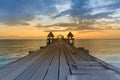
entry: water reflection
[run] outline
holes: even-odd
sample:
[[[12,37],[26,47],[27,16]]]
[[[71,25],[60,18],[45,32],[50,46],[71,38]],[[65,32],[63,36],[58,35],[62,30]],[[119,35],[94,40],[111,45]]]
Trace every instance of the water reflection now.
[[[39,49],[40,45],[45,45],[45,40],[0,40],[0,66],[2,66],[8,63],[16,60],[22,57],[27,55],[29,50],[35,50]]]
[[[76,44],[77,48],[78,46],[82,46],[85,47],[85,48],[90,50],[91,55],[96,56],[96,57],[101,59],[105,61],[118,67],[120,67],[120,40],[76,40],[75,46]]]
[[[103,60],[120,68],[120,40],[76,40],[75,42],[75,46],[79,47],[77,46],[85,47],[85,48],[90,50],[91,55],[95,56]],[[29,50],[35,50],[39,49],[40,46],[42,46],[46,45],[46,40],[0,40],[0,66],[2,66],[6,64],[16,60],[26,55],[27,55]]]

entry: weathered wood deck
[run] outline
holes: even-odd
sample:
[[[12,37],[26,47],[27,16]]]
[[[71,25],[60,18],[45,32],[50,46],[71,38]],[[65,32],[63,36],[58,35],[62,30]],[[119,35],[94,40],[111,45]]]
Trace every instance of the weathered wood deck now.
[[[36,51],[27,56],[16,61],[5,66],[0,69],[0,80],[120,80],[120,70],[115,67],[108,64],[88,54],[85,50],[81,50],[70,45],[62,40],[58,40],[52,44],[42,49]]]

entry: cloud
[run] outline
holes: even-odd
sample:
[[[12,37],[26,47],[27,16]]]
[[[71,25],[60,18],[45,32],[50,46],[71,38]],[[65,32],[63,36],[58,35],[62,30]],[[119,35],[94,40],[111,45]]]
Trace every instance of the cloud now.
[[[92,12],[88,14],[92,15],[95,15],[108,12],[112,12],[114,10],[109,10],[106,8],[99,8],[101,9],[97,9],[90,11]]]
[[[80,20],[77,22],[75,21],[71,23],[58,23],[50,25],[46,25],[38,24],[33,27],[36,27],[41,29],[42,27],[45,32],[49,32],[50,31],[55,32],[60,31],[58,32],[67,31],[73,31],[86,30],[98,30],[101,28],[97,28],[93,26],[94,22],[95,21],[91,21],[85,20],[87,21],[83,20],[85,21],[81,20]]]
[[[66,28],[61,30],[59,29],[55,30],[57,29],[52,29],[44,30],[44,32],[63,32],[71,30],[68,28]]]
[[[31,24],[27,22],[28,21],[16,20],[17,21],[11,20],[12,21],[7,20],[3,22],[1,22],[2,25],[6,25],[13,26],[20,25],[29,26]]]
[[[30,21],[34,19],[36,15],[47,15],[55,13],[57,10],[54,6],[57,1],[53,0],[49,1],[50,0],[0,0],[0,22],[2,22],[6,24],[12,22],[10,23],[16,22],[17,19],[18,22],[16,24],[20,21]]]
[[[39,16],[42,16],[42,21],[41,19],[37,19],[37,21],[35,22],[42,22],[45,24],[44,22],[49,23],[53,23],[53,25],[47,25],[39,24],[35,26],[37,27],[42,27],[42,28],[58,26],[63,27],[69,27],[69,29],[76,30],[78,30],[83,29],[81,30],[88,29],[96,29],[96,27],[94,27],[96,21],[103,18],[109,19],[113,19],[114,22],[119,22],[120,20],[120,14],[119,16],[120,10],[120,0],[83,0],[0,0],[0,23],[4,23],[6,25],[31,25],[27,22],[31,21],[36,20],[36,18],[39,18]],[[66,22],[62,23],[59,21],[62,20],[64,21],[64,17],[63,19],[64,16],[68,15],[67,19],[68,18],[71,22],[69,23],[65,23],[69,20],[66,19]],[[76,20],[74,19],[80,19],[87,22],[77,21],[81,23],[79,24],[75,24],[77,23],[72,20]],[[92,21],[94,22],[89,22],[91,21],[90,20]],[[62,19],[57,19],[60,18]],[[85,21],[88,20],[89,20],[89,21]]]
[[[71,9],[71,3],[69,2],[62,4],[56,4],[55,6],[58,11],[58,13],[60,13],[67,10]]]
[[[105,32],[102,30],[81,30],[83,31],[78,31],[78,33],[87,33],[98,32]]]
[[[92,1],[94,0],[89,0],[88,6],[91,8],[93,8],[105,6],[111,5],[119,1],[120,0],[96,0]]]
[[[113,13],[113,14],[108,15],[109,17],[116,18],[120,18],[120,8],[116,9]]]
[[[79,19],[73,19],[75,18],[71,19],[74,20],[70,23],[58,23],[50,25],[44,25],[40,24],[33,26],[39,28],[41,28],[39,29],[43,28],[43,31],[48,32],[53,31],[51,32],[55,32],[59,31],[57,32],[70,31],[85,31],[83,32],[88,31],[86,32],[91,31],[96,31],[100,30],[98,31],[107,30],[115,30],[120,29],[119,24],[120,26],[119,22],[116,22],[115,24],[115,20],[111,19],[101,18],[103,19],[91,20],[86,20],[88,19],[85,20],[81,19],[83,20]]]
[[[72,0],[72,7],[71,5],[72,8],[70,10],[64,11],[59,14],[58,14],[55,16],[53,17],[55,18],[65,15],[69,14],[70,15],[75,18],[88,19],[93,19],[104,18],[108,18],[108,15],[110,15],[114,13],[116,10],[117,12],[118,7],[119,9],[120,7],[119,3],[120,5],[120,0],[94,0],[96,1],[90,0]]]

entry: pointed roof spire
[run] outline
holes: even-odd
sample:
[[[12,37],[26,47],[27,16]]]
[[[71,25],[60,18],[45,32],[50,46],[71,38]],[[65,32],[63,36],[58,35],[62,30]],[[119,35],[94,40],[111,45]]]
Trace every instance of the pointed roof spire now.
[[[73,37],[73,35],[70,31],[67,36],[68,37]]]
[[[51,31],[48,35],[48,37],[54,37],[54,35]]]

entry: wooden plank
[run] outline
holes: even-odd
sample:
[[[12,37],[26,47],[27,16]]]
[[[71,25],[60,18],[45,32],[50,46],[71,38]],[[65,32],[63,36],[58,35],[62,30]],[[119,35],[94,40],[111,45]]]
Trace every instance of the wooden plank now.
[[[74,56],[76,56],[75,60],[76,59],[79,59],[75,61],[79,62],[77,61],[93,61],[88,55],[88,54],[81,50],[79,50],[75,47],[69,45],[68,47],[70,50],[72,54],[73,52]]]
[[[109,72],[108,73],[112,71],[113,70],[72,70],[72,74],[75,75],[87,75],[100,74],[104,74],[105,72]]]
[[[101,60],[90,55],[88,55],[92,58],[94,58],[92,59],[98,62],[102,65],[109,69],[110,69],[118,73],[119,75],[120,73],[120,69],[116,67],[105,62]]]
[[[34,58],[37,54],[37,53],[41,54],[40,51],[36,51],[34,55],[32,55],[26,56],[11,63],[4,66],[5,67],[0,68],[0,79],[1,79],[6,76],[10,74],[12,72],[16,70],[22,66],[27,63]]]
[[[6,76],[1,78],[1,80],[13,80],[23,72],[31,65],[37,60],[38,60],[38,58],[44,54],[44,52],[41,54],[37,55],[34,57],[32,57],[34,58],[28,61],[28,62],[17,69],[9,74],[9,75]],[[8,69],[9,69],[9,68],[8,67]]]
[[[67,80],[120,80],[120,70],[119,70],[115,67],[108,64],[88,54],[83,53],[74,47],[68,44],[61,40],[58,41],[46,47],[42,50],[43,52],[38,51],[37,50],[35,54],[32,54],[26,57],[0,69],[0,80],[66,80],[66,76],[67,78]],[[8,73],[7,71],[8,69]],[[3,75],[2,73],[3,71]],[[69,75],[71,76],[68,76]]]
[[[60,63],[59,76],[59,80],[65,80],[68,75],[70,74],[69,67],[67,63],[67,60],[65,56],[64,49],[63,50],[64,46],[63,48],[63,43],[61,43],[60,56]]]
[[[74,61],[74,62],[85,61],[85,59],[81,56],[79,56],[79,55],[76,51],[75,49],[68,45],[69,46],[66,46],[68,50],[69,54]]]
[[[79,61],[81,61],[81,57],[83,61],[94,61],[90,59],[92,58],[89,58],[87,54],[83,51],[79,52],[81,51],[78,51],[78,49],[73,49],[76,51],[77,55],[76,59],[78,56]]]
[[[73,59],[70,57],[68,50],[65,45],[64,47],[64,51],[67,62],[67,63],[69,67],[70,72],[71,74],[71,70],[74,68],[70,65],[74,63]]]
[[[107,68],[102,65],[96,62],[88,62],[84,61],[86,62],[81,62],[72,64],[72,66],[76,68],[77,69],[81,69],[79,70],[84,69],[103,69],[103,70]]]
[[[37,61],[28,68],[14,80],[29,80],[30,79],[33,74],[34,76],[34,74],[41,65],[46,59],[49,55],[48,51],[50,50],[48,50],[45,54],[44,52],[44,55],[38,58]]]
[[[72,63],[75,63],[75,61],[71,55],[71,53],[67,46],[69,46],[64,44],[65,46],[64,45],[64,50],[67,60],[70,66]]]
[[[94,61],[89,57],[88,56],[86,53],[79,53],[78,51],[78,56],[81,57],[86,61]]]
[[[78,62],[72,65],[80,65],[93,66],[104,66],[100,64],[101,63],[90,61],[80,61],[82,62]]]
[[[47,72],[45,77],[44,80],[58,80],[58,77],[59,73],[58,75],[59,71],[58,73],[59,69],[59,49],[57,49],[55,53],[55,55],[51,64],[49,67],[48,72]],[[59,48],[59,47],[58,46],[58,48]]]
[[[77,69],[82,70],[104,70],[107,69],[101,66],[77,66],[76,65]]]
[[[51,54],[49,56],[39,68],[36,72],[31,78],[30,80],[43,80],[45,76],[50,65],[54,57],[56,51],[55,50],[51,50],[53,51],[48,53]],[[54,49],[58,50],[55,48],[54,48]]]
[[[67,80],[120,80],[120,75],[119,75],[114,72],[109,72],[107,73],[108,72],[101,74],[87,75],[71,75],[67,77]]]

